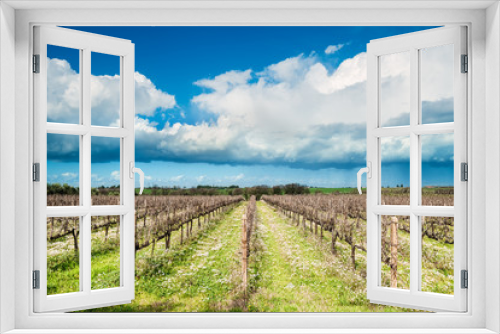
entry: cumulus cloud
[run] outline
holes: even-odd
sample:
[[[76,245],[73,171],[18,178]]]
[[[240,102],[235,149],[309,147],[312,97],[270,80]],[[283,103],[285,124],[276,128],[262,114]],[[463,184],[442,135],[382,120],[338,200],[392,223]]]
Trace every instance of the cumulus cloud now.
[[[138,72],[135,72],[135,84],[136,114],[146,116],[153,116],[158,109],[162,111],[176,107],[176,101],[174,96],[157,89],[151,80]]]
[[[182,180],[184,177],[184,175],[178,175],[173,177],[172,178],[171,176],[170,181],[174,182],[178,182]]]
[[[195,82],[196,85],[207,88],[217,91],[226,92],[232,88],[245,83],[251,78],[251,70],[241,71],[237,71],[233,70],[217,76],[213,79],[203,79]]]
[[[366,53],[361,53],[351,58],[349,58],[343,61],[333,74],[329,75],[324,65],[318,62],[313,65],[307,75],[306,79],[315,89],[324,94],[331,94],[337,91],[341,90],[358,83],[365,82],[367,77],[367,70]]]
[[[111,179],[116,181],[120,181],[120,171],[118,170],[114,171],[112,171],[110,177],[111,175]]]
[[[436,165],[453,163],[454,159],[454,134],[433,134],[431,135],[421,135],[421,158],[423,163]],[[381,151],[382,163],[408,163],[410,159],[410,138],[406,136],[399,136],[397,137],[385,137],[381,139]]]
[[[432,164],[436,165],[445,164],[449,164],[454,162],[454,134],[435,134],[433,135],[422,135],[421,149],[422,153],[422,161]]]
[[[235,181],[233,182],[241,180],[246,176],[242,173],[240,173],[240,174],[232,176],[225,177],[229,180],[232,181]]]
[[[69,63],[65,60],[55,59],[49,59],[47,64],[48,68],[47,81],[47,111],[48,121],[54,122],[71,123],[79,123],[80,91],[80,83],[79,74],[71,68]]]
[[[329,45],[325,50],[325,54],[333,54],[335,53],[344,47],[344,44],[339,44],[335,45]]]
[[[365,154],[365,106],[366,56],[361,54],[351,59],[344,61],[334,73],[329,74],[324,66],[313,56],[300,55],[269,66],[260,72],[244,71],[231,71],[209,79],[200,80],[195,83],[208,91],[193,97],[192,102],[197,108],[215,116],[214,121],[195,124],[167,123],[160,131],[147,120],[137,117],[136,122],[136,159],[146,161],[159,160],[241,164],[272,164],[311,169],[330,167],[350,168],[363,162]]]
[[[60,175],[66,178],[75,178],[79,175],[78,174],[69,172],[64,172],[66,173],[63,173]]]
[[[436,102],[448,98],[452,98],[453,96],[454,82],[454,66],[458,65],[454,63],[454,48],[453,44],[435,47],[434,47],[421,50],[421,97],[423,101]]]
[[[47,134],[47,159],[52,162],[79,162],[79,140],[78,136],[72,135],[51,134]]]
[[[211,78],[205,78],[194,82],[204,91],[191,99],[192,106],[210,116],[211,121],[204,121],[194,124],[166,122],[160,129],[157,123],[144,118],[159,108],[171,108],[175,106],[175,98],[157,89],[151,81],[140,74],[136,74],[136,82],[139,89],[136,110],[136,161],[149,162],[157,160],[180,162],[200,162],[216,164],[243,164],[247,165],[268,164],[308,169],[337,168],[353,168],[364,164],[366,155],[366,96],[367,62],[365,52],[343,61],[334,71],[330,71],[315,55],[299,55],[268,66],[258,73],[250,69],[242,71],[231,70]],[[382,118],[387,126],[403,125],[408,119],[409,75],[409,59],[405,53],[381,57],[381,69]],[[423,109],[432,111],[422,119],[437,120],[449,118],[453,113],[453,103],[445,84],[437,83],[433,87],[434,80],[426,81],[429,91],[434,91],[422,104]],[[394,162],[404,161],[408,143],[394,139],[383,159]],[[93,161],[107,162],[112,153],[118,151],[119,143],[109,143],[98,147],[92,157]],[[443,62],[446,53],[429,56],[430,67],[438,72],[436,62]],[[53,66],[62,73],[69,73],[68,65],[56,59]],[[437,138],[435,146],[449,153],[446,140]],[[180,175],[170,178],[170,182],[179,182],[185,176]],[[101,77],[101,81],[114,81],[114,77]],[[111,104],[103,96],[102,105]],[[200,174],[198,182],[203,181],[205,176]],[[74,80],[66,76],[62,82]],[[70,99],[59,99],[69,104]],[[60,145],[59,149],[69,151]],[[57,154],[55,149],[49,152]],[[71,96],[70,90],[66,95]]]
[[[48,121],[64,123],[79,123],[80,92],[80,76],[70,65],[66,60],[53,58],[48,60],[47,91],[48,107]],[[120,97],[120,76],[101,75],[91,77],[91,94],[92,124],[105,126],[118,125],[119,119]],[[150,80],[137,71],[134,76],[135,80],[136,114],[146,116],[153,116],[157,110],[166,110],[176,107],[175,97],[157,88]]]

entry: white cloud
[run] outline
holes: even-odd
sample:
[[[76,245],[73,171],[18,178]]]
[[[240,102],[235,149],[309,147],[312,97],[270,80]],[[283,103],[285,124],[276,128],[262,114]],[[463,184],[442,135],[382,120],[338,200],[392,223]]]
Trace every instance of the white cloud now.
[[[174,182],[178,182],[184,178],[184,175],[178,175],[173,177],[172,178],[171,176],[170,181]]]
[[[344,44],[339,44],[335,45],[329,45],[325,50],[325,54],[333,54],[335,53],[344,47]]]
[[[454,134],[435,134],[431,135],[421,135],[421,146],[422,162],[427,163],[441,164],[446,163],[453,163],[454,157]],[[405,162],[409,163],[410,157],[410,138],[406,136],[404,137],[384,137],[381,141],[381,154],[383,163],[392,163]]]
[[[329,92],[312,83],[310,79],[321,66],[324,70],[323,80],[335,82],[338,70],[329,76],[325,68],[314,56],[306,57],[300,55],[269,66],[261,72],[241,71],[231,71],[211,79],[198,80],[197,84],[210,90],[191,99],[194,105],[209,114],[215,115],[215,121],[196,124],[167,123],[159,132],[149,121],[141,118],[136,119],[137,156],[141,159],[208,162],[215,163],[263,163],[282,164],[307,168],[316,168],[333,163],[351,165],[365,158],[365,82],[366,78],[365,57],[363,53],[341,64],[339,68],[344,77],[348,76],[346,67],[351,67],[357,71],[349,71],[353,77],[341,84],[330,84]],[[142,157],[140,152],[147,150],[150,157]]]
[[[421,50],[421,88],[422,86],[421,97],[423,101],[438,101],[445,98],[453,97],[454,82],[454,66],[458,65],[453,63],[454,55],[454,48],[453,44],[445,45]]]
[[[112,180],[119,181],[120,181],[120,171],[118,170],[116,171],[112,171],[110,175]]]
[[[78,174],[69,172],[64,172],[66,173],[63,173],[60,175],[66,178],[75,178],[79,175]]]
[[[53,122],[72,123],[79,123],[80,90],[79,85],[79,74],[71,68],[68,61],[54,58],[48,60],[47,90],[48,108],[48,120]],[[120,79],[118,75],[112,76],[103,75],[91,77],[91,91],[92,125],[117,125],[119,121],[120,93]],[[135,80],[136,115],[153,116],[157,109],[162,111],[176,107],[175,97],[158,89],[150,80],[137,71],[134,76]]]
[[[202,182],[206,177],[206,175],[201,175],[195,178],[198,183]]]
[[[422,162],[428,162],[437,164],[444,163],[454,163],[454,134],[436,134],[434,135],[422,135],[421,149],[422,153]]]
[[[49,121],[69,123],[79,123],[80,92],[79,74],[74,71],[66,60],[54,59],[48,59],[47,90],[47,96],[48,104],[47,109]]]
[[[304,57],[302,53],[300,56],[288,58],[278,63],[270,65],[262,72],[258,73],[259,77],[264,79],[268,82],[279,82],[288,84],[292,84],[296,83],[301,80],[308,71],[311,66],[315,64],[315,57]]]
[[[100,182],[104,180],[105,179],[101,176],[97,174],[91,174],[91,178],[92,182]]]
[[[176,101],[174,96],[157,89],[151,80],[138,72],[135,72],[135,84],[136,114],[147,116],[153,116],[156,110],[159,109],[162,111],[176,107]]]
[[[174,97],[158,90],[150,80],[137,73],[136,80],[141,91],[136,108],[139,114],[136,118],[136,160],[141,161],[163,160],[182,162],[205,162],[219,164],[277,164],[314,169],[327,167],[350,168],[363,164],[366,156],[366,96],[367,62],[365,52],[345,60],[332,72],[313,55],[309,56],[299,55],[268,66],[262,72],[255,72],[250,69],[243,71],[229,71],[213,77],[196,81],[195,84],[204,89],[203,93],[192,98],[193,106],[214,119],[196,124],[167,123],[158,131],[157,124],[139,116],[152,114],[158,108],[171,108],[175,106]],[[382,57],[382,114],[389,124],[395,125],[405,118],[409,92],[409,58],[404,54],[397,54]],[[425,86],[432,94],[426,103],[436,103],[434,110],[442,110],[445,116],[450,102],[442,103],[450,94],[444,84],[428,79]],[[52,68],[65,75],[55,82],[67,88],[74,78],[66,62],[55,59]],[[72,103],[73,89],[67,89],[59,100],[61,107],[52,101],[55,111],[63,110]],[[110,91],[102,90],[98,106],[112,105]],[[429,58],[429,66],[437,71],[438,65],[445,60],[444,53]],[[116,78],[103,76],[98,79],[100,83],[113,82]],[[171,177],[170,182],[179,182],[185,175]],[[203,181],[205,176],[199,176],[198,182]]]
[[[232,176],[227,176],[226,178],[231,181],[235,182],[236,181],[242,180],[245,176],[243,173],[240,173],[240,174]]]
[[[215,121],[195,124],[168,123],[159,131],[146,120],[138,118],[136,122],[137,152],[152,146],[156,155],[148,158],[154,160],[186,161],[215,163],[280,164],[301,168],[321,168],[325,167],[350,168],[364,163],[366,153],[366,94],[367,64],[365,52],[343,61],[335,71],[329,73],[325,66],[313,55],[292,57],[271,65],[257,73],[250,71],[230,71],[209,79],[198,80],[196,84],[209,90],[191,99],[194,105],[207,113],[215,116]],[[397,54],[382,57],[382,78],[383,118],[393,125],[403,119],[409,93],[409,59],[406,54]],[[435,97],[439,101],[446,97],[444,93]],[[427,84],[430,91],[434,88],[433,84],[430,80]]]
[[[306,81],[314,87],[315,89],[324,94],[330,94],[361,82],[365,82],[367,77],[367,70],[366,53],[360,53],[354,57],[344,60],[336,70],[330,76],[328,73],[324,65],[318,62],[313,65],[307,75]]]
[[[195,82],[196,85],[207,88],[217,91],[223,92],[227,92],[229,89],[239,85],[244,84],[251,78],[251,70],[241,71],[237,71],[233,70],[217,76],[213,79],[203,79]]]
[[[410,137],[385,137],[381,139],[381,157],[382,163],[409,162],[410,157]]]

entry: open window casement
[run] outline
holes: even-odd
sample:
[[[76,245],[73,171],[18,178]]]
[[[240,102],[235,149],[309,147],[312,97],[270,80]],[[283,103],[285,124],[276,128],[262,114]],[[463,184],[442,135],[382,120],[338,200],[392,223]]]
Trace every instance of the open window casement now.
[[[128,303],[134,298],[134,170],[134,45],[130,41],[54,27],[39,26],[34,28],[33,80],[34,84],[34,217],[34,256],[33,287],[35,312],[61,312]],[[113,176],[119,184],[115,205],[92,203],[91,183],[95,173],[93,160],[108,154],[102,150],[110,142],[116,156]],[[109,236],[106,228],[106,238],[112,238],[118,245],[117,264],[100,264],[91,231],[95,217],[107,217],[107,222],[115,224]],[[61,202],[48,203],[47,190],[48,180],[55,173],[78,178],[79,194],[75,194],[73,202]],[[108,63],[99,67],[91,59],[106,56],[115,59],[117,73],[107,76],[103,82],[95,82],[91,73],[95,70],[106,71]],[[93,101],[93,89],[116,95],[116,105],[97,108],[99,101]],[[53,254],[62,251],[73,257],[70,263],[52,263],[51,267],[61,271],[49,270],[48,262]],[[69,162],[76,170],[72,173],[51,169],[51,163],[59,159]],[[58,289],[58,282],[70,279],[75,281],[73,288]],[[112,265],[119,270],[111,275],[107,268]],[[51,244],[49,249],[49,240],[63,240]],[[102,117],[107,113],[114,117]],[[55,56],[49,53],[55,49]]]
[[[445,27],[371,41],[367,48],[368,65],[367,98],[368,106],[367,129],[367,160],[369,169],[367,180],[367,247],[368,251],[367,294],[369,302],[434,311],[466,311],[467,290],[462,286],[467,267],[466,256],[467,191],[466,172],[467,155],[466,98],[467,94],[466,27]],[[427,169],[444,162],[450,164],[449,183],[454,185],[451,203],[442,203],[422,195],[424,191],[438,191],[427,185]],[[441,234],[440,241],[448,244],[449,253],[441,258],[441,263],[433,263],[448,268],[448,286],[448,293],[434,293],[433,289],[444,282],[440,277],[429,277],[429,271],[424,272],[423,268],[436,261],[433,257],[437,251],[432,249],[433,241],[426,237],[437,231]],[[392,178],[399,173],[409,174],[409,190],[393,197],[387,193]],[[399,169],[391,168],[391,162],[398,162]],[[448,148],[448,152],[443,153],[442,147]],[[408,168],[401,167],[405,162]]]

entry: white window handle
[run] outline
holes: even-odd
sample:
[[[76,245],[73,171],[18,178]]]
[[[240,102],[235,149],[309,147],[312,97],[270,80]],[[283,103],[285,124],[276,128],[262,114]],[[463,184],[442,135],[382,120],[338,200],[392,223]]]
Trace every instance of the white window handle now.
[[[357,174],[357,187],[359,194],[362,194],[361,183],[361,177],[363,173],[367,173],[367,178],[371,178],[371,162],[367,162],[367,167],[363,168],[360,169]]]
[[[140,177],[140,190],[139,195],[142,195],[144,188],[144,177],[145,179],[144,172],[139,168],[135,168],[134,166],[134,162],[130,162],[129,165],[129,169],[130,175],[129,175],[131,179],[134,179],[135,173],[138,173]]]

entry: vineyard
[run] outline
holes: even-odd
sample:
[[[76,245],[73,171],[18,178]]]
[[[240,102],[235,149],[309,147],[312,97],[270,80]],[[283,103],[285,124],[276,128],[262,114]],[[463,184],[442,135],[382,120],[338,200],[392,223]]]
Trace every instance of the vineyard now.
[[[136,260],[136,299],[130,304],[91,310],[95,312],[213,312],[239,311],[260,312],[389,312],[409,310],[370,304],[366,297],[366,197],[352,194],[317,194],[313,195],[264,195],[259,202],[253,195],[246,202],[242,196],[159,196],[149,195],[136,197],[135,238]],[[48,261],[48,295],[78,291],[79,218],[74,217],[47,219]],[[453,218],[423,217],[422,223],[422,290],[453,294]],[[92,217],[92,290],[119,286],[120,216]],[[382,221],[381,257],[382,269],[381,285],[409,289],[409,218],[404,216],[384,217]],[[453,194],[433,193],[423,197],[423,202],[429,205],[453,205]],[[48,205],[74,205],[78,203],[78,195],[48,195]],[[118,205],[118,196],[94,195],[92,201],[94,205]],[[406,202],[406,193],[389,193],[384,196],[392,204]]]
[[[332,253],[337,254],[337,245],[340,241],[348,245],[352,270],[357,270],[362,277],[366,277],[366,262],[356,260],[360,257],[364,260],[366,252],[366,199],[356,195],[331,196],[325,195],[297,195],[293,196],[263,196],[262,199],[274,207],[283,215],[289,218],[293,225],[316,236],[322,240],[325,239],[325,231],[329,232],[329,241]],[[422,217],[422,279],[423,291],[430,291],[453,294],[453,251],[453,218],[443,217]],[[409,241],[410,227],[409,216],[399,216],[393,217],[381,216],[381,260],[383,267],[382,286],[409,289],[409,266],[410,248]],[[449,197],[436,199],[440,195],[434,195],[423,199],[424,206],[439,202],[449,202]],[[443,277],[440,277],[439,290],[436,290],[436,270],[442,270]],[[392,200],[390,204],[400,204],[405,200],[391,194]],[[447,251],[438,249],[435,244],[448,245]],[[356,251],[362,251],[361,256],[356,257]]]

